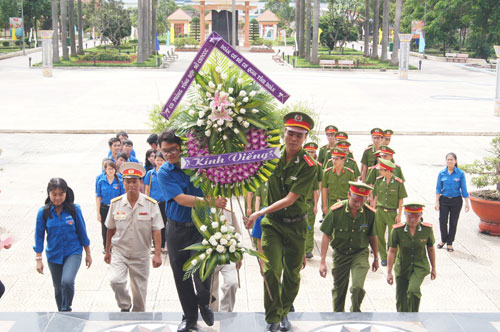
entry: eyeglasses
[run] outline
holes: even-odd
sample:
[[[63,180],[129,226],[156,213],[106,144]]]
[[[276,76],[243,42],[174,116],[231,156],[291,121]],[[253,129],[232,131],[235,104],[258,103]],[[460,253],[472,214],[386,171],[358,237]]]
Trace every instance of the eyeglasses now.
[[[178,148],[174,148],[176,149],[164,150],[162,148],[161,152],[166,156],[171,154],[172,155],[178,154],[179,150]]]

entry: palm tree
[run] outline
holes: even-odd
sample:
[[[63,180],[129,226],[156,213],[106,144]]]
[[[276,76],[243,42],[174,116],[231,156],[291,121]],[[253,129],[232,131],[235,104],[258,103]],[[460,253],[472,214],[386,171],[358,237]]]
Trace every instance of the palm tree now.
[[[69,10],[68,11],[69,21],[70,45],[71,52],[71,56],[74,57],[77,55],[76,48],[76,44],[75,31],[74,26],[75,28],[74,19],[74,0],[67,0],[69,1],[68,6]]]
[[[137,61],[139,63],[144,63],[145,58],[144,49],[145,49],[144,44],[145,43],[144,36],[144,1],[146,0],[138,0],[138,18],[137,22],[138,36]]]
[[[318,59],[318,50],[319,28],[319,14],[320,0],[314,0],[314,8],[313,27],[312,48],[312,50],[311,63],[316,64],[319,62]]]
[[[156,53],[156,39],[157,27],[156,29],[157,21],[157,14],[158,4],[158,0],[153,0],[152,3],[152,15],[151,26],[152,24],[151,34],[153,49],[152,47],[153,53]]]
[[[369,57],[369,34],[370,36],[369,29],[370,9],[370,0],[365,0],[365,16],[364,29],[365,31],[364,36],[365,40],[364,41],[364,55],[365,57]]]
[[[373,45],[372,58],[374,59],[378,59],[378,51],[379,31],[379,0],[374,0],[374,26],[373,41]]]
[[[52,0],[51,2],[52,16],[52,20],[53,38],[52,37],[53,44],[53,62],[59,62],[59,48],[58,27],[58,0]]]
[[[388,49],[389,19],[389,1],[391,0],[383,0],[383,10],[382,39],[382,49],[381,60],[383,61],[387,61],[388,59]]]
[[[299,0],[299,25],[298,23],[299,29],[299,56],[303,58],[305,53],[305,46],[304,39],[305,29],[304,25],[305,21],[305,0]]]
[[[403,4],[403,0],[396,0],[396,8],[395,17],[394,30],[393,47],[393,51],[391,57],[391,65],[397,65],[399,62],[399,46],[398,48],[399,42],[400,24],[402,13]]]
[[[82,1],[80,0],[78,0],[78,54],[82,55],[84,54],[83,47],[83,32],[82,13]]]
[[[67,4],[66,0],[60,0],[61,12],[61,34],[63,59],[65,60],[69,60],[69,57],[67,43]]]
[[[311,0],[307,0],[306,11],[306,18],[305,39],[305,59],[306,61],[310,61],[311,49]]]

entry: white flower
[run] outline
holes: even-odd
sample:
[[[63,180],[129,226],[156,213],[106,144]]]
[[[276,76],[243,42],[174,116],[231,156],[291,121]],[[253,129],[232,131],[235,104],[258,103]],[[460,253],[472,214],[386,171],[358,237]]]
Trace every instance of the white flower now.
[[[244,97],[247,95],[245,90],[241,90],[239,94],[239,96]]]
[[[234,90],[233,88],[229,88],[228,90],[229,94],[232,94]]]
[[[220,218],[221,221],[226,221],[227,218],[223,215],[221,215]]]
[[[233,123],[232,122],[228,122],[227,125],[230,129],[231,128],[233,127]]]
[[[235,134],[239,134],[239,130],[236,128],[233,130]]]
[[[220,253],[224,253],[226,251],[225,247],[221,245],[217,245],[216,250],[216,251]]]
[[[222,72],[222,68],[218,66],[215,68],[215,70],[217,73],[221,73]]]
[[[260,111],[256,109],[252,109],[252,113],[256,114],[257,113]]]
[[[235,245],[239,248],[242,248],[242,244],[241,243],[237,243],[237,245]]]
[[[201,227],[200,225],[200,230],[204,232],[207,230],[207,226],[206,225],[202,225]]]
[[[205,238],[202,242],[202,245],[206,245],[205,246],[209,244],[209,243]]]
[[[235,236],[236,239],[240,240],[241,236],[239,233],[236,233]]]
[[[222,132],[223,129],[220,127],[218,129],[219,132]]]
[[[199,118],[203,118],[205,115],[205,111],[201,111],[198,113],[199,117]]]
[[[193,259],[195,260],[192,260],[191,264],[194,266],[198,263],[197,259]]]
[[[202,260],[206,258],[206,255],[205,254],[201,254],[199,257],[200,260]]]
[[[256,91],[251,91],[249,94],[250,97],[254,97],[256,93]]]
[[[243,79],[242,78],[238,78],[237,82],[240,86],[243,82]]]
[[[223,139],[226,140],[229,138],[225,135],[223,135]]]
[[[205,120],[200,119],[197,121],[197,125],[199,126],[203,126],[205,122],[203,121]]]
[[[207,121],[207,125],[209,126],[212,125],[212,122],[209,118]]]
[[[188,111],[188,113],[191,117],[192,116],[195,114],[195,111],[191,109],[191,110]]]
[[[245,121],[243,121],[243,126],[246,128],[250,127],[249,126],[249,122]]]
[[[210,92],[206,92],[206,96],[208,97],[212,97],[211,96]]]
[[[241,123],[243,120],[244,119],[240,116],[238,116],[237,119],[237,121]]]
[[[216,229],[219,225],[219,223],[217,222],[212,222],[211,224],[212,228]]]
[[[232,226],[228,226],[229,231],[232,232],[234,231],[234,227]]]
[[[214,234],[214,238],[217,240],[221,239],[222,235],[221,232],[217,232]]]
[[[231,235],[229,234],[225,236],[225,237],[227,241],[231,240]]]
[[[229,242],[230,245],[236,245],[238,243],[235,239],[231,239]]]
[[[211,208],[211,210],[210,210],[212,214],[215,214],[217,212],[216,208]]]
[[[208,87],[215,88],[215,85],[211,80],[208,85],[210,86]]]
[[[225,73],[221,73],[221,78],[222,80],[226,80],[227,78],[227,74]]]
[[[241,108],[239,112],[242,114],[245,114],[246,113],[246,109],[242,108]]]
[[[219,243],[222,245],[226,245],[228,242],[225,238],[221,238],[223,239],[220,239]]]
[[[250,100],[248,99],[250,98],[247,97],[243,98],[242,102],[243,101],[245,103],[246,103]]]
[[[217,121],[217,125],[220,126],[222,126],[224,124],[225,120],[223,119],[218,119]]]
[[[234,100],[234,98],[232,97],[228,97],[228,101],[231,102],[235,101]],[[232,89],[232,88],[231,87],[231,89]],[[233,104],[233,106],[234,106],[234,105]]]
[[[208,138],[209,136],[210,138],[211,132],[210,130],[206,130],[205,133],[205,134]]]
[[[220,230],[221,230],[222,233],[226,233],[228,229],[227,226],[223,225],[222,225]]]
[[[232,253],[233,253],[237,250],[236,249],[235,245],[231,245],[229,248],[229,252]]]
[[[208,248],[206,251],[206,254],[209,255],[212,253],[212,248]]]
[[[220,90],[222,89],[222,85],[220,82],[217,86],[217,89]]]
[[[216,246],[218,243],[216,239],[214,238],[210,238],[209,242],[212,246]]]
[[[217,128],[218,127],[217,123],[213,123],[213,128]]]

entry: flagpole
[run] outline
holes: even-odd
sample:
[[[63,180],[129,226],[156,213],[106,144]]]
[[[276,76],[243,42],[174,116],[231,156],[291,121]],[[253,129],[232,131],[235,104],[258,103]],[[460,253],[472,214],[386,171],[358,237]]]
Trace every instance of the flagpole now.
[[[25,44],[24,31],[25,27],[23,5],[23,0],[21,0],[21,14],[23,27],[22,28],[23,33],[22,34],[22,45],[23,55],[26,55],[25,48]]]
[[[425,38],[424,32],[426,31],[426,18],[427,4],[427,0],[425,0],[424,9],[424,28],[422,33],[422,37]],[[424,46],[423,53],[424,59],[425,57],[425,48]]]

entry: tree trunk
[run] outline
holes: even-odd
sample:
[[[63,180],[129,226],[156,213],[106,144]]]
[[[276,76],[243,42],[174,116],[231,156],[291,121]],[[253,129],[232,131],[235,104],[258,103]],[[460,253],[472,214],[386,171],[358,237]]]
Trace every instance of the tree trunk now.
[[[138,33],[137,31],[138,38],[138,42],[137,53],[138,57],[137,59],[137,63],[144,63],[144,37],[143,39],[144,31],[144,6],[143,2],[146,0],[138,0],[138,18],[137,25]]]
[[[312,48],[311,63],[313,64],[317,64],[319,63],[318,56],[318,52],[319,42],[318,44],[319,36],[319,16],[320,4],[320,0],[314,0],[314,8],[313,27],[312,44]]]
[[[388,59],[388,51],[389,29],[389,1],[391,0],[383,0],[383,14],[382,35],[382,47],[381,60],[383,61],[387,61]]]
[[[78,0],[78,53],[79,55],[83,55],[84,53],[83,40],[83,31],[82,12],[82,0]]]
[[[305,0],[299,0],[299,56],[303,58],[305,54],[305,49],[304,34],[305,30],[304,26],[305,20]]]
[[[51,2],[52,16],[52,25],[53,35],[52,39],[53,45],[53,61],[54,63],[59,62],[59,46],[58,25],[58,0],[52,0]]]
[[[399,64],[399,44],[400,22],[402,13],[403,1],[404,0],[396,0],[396,10],[395,14],[394,33],[394,41],[393,50],[391,58],[391,65],[395,65]]]
[[[75,58],[77,54],[76,49],[75,27],[74,16],[74,0],[68,0],[68,5],[69,11],[68,9],[69,23],[69,28],[70,40],[71,46],[70,44],[71,56]]]
[[[370,9],[370,0],[365,0],[365,17],[364,28],[365,32],[364,37],[364,55],[365,57],[369,57],[369,35],[370,37],[369,29]]]
[[[157,31],[156,27],[157,23],[157,14],[158,0],[152,0],[152,14],[151,27],[152,25],[151,33],[153,49],[153,53],[155,54],[157,53],[156,46],[156,35]]]
[[[373,45],[372,58],[374,59],[378,59],[379,31],[379,0],[374,0],[374,11],[373,9],[374,15],[374,26],[373,41]]]
[[[305,39],[305,59],[306,61],[310,61],[311,51],[311,0],[307,0],[306,13],[306,18]]]
[[[68,37],[67,28],[67,1],[65,0],[60,0],[61,10],[61,35],[63,59],[65,60],[69,60],[69,57],[67,43],[67,35]]]
[[[148,41],[148,45],[147,56],[148,58],[152,55],[153,51],[151,36],[152,26],[151,28],[152,8],[151,0],[148,0],[147,3],[147,33],[146,37]]]

